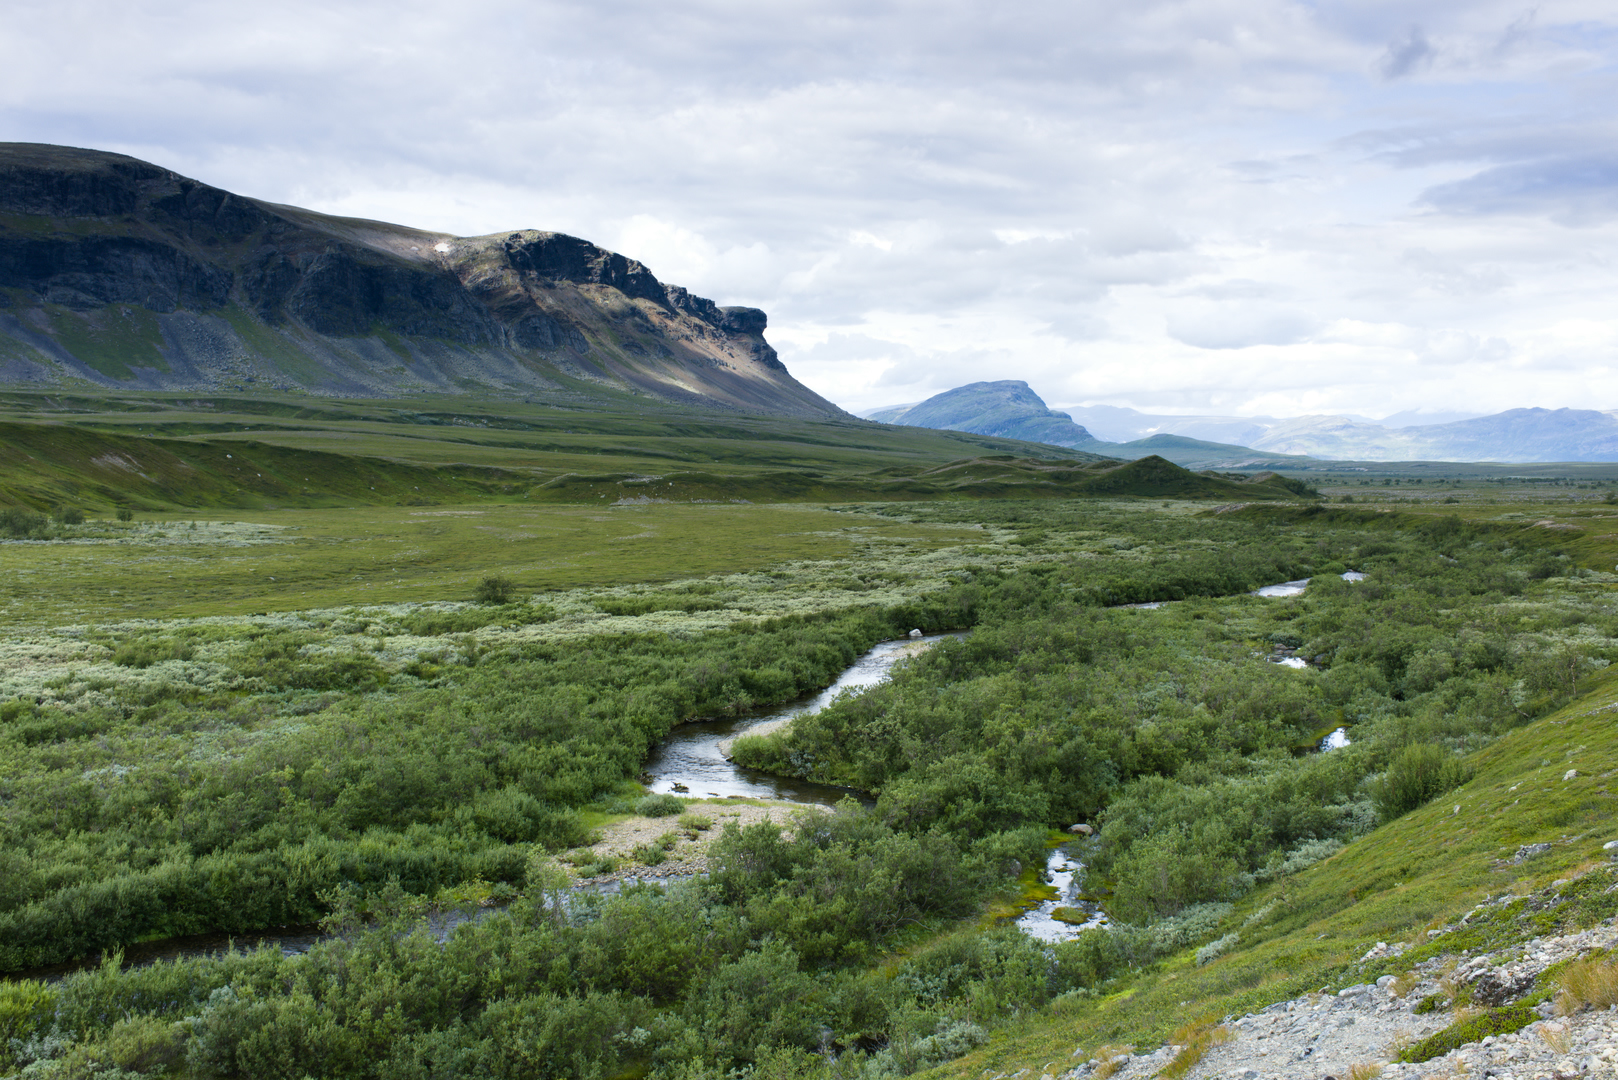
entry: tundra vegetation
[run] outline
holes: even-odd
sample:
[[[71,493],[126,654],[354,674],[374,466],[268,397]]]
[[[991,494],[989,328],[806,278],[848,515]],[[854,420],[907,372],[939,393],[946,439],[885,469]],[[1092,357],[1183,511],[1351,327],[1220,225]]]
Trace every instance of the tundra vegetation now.
[[[1610,917],[1618,907],[1598,853],[1617,765],[1608,663],[1618,651],[1611,537],[1584,525],[1602,493],[1463,487],[1467,500],[1363,509],[1315,478],[1328,500],[1220,508],[1198,499],[1015,497],[779,504],[508,505],[521,495],[487,490],[436,505],[286,510],[142,505],[138,522],[90,506],[84,521],[28,518],[6,545],[8,625],[0,684],[0,983],[0,1069],[28,1076],[449,1076],[868,1077],[1008,1071],[1107,1045],[1153,1046],[1218,1016],[1380,970],[1354,966],[1370,942],[1406,937],[1429,955],[1426,929],[1453,920],[1488,892],[1568,879],[1550,910],[1508,906],[1463,930],[1478,942]],[[900,666],[892,681],[733,750],[747,765],[851,787],[874,797],[778,825],[717,828],[703,803],[647,794],[635,781],[650,749],[678,722],[781,702],[826,685],[868,646],[911,630],[972,630]],[[707,877],[605,895],[572,891],[566,868],[603,823],[636,812],[716,833]],[[1115,922],[1051,947],[998,919],[1032,891],[1054,829],[1089,821],[1086,884]],[[240,934],[319,921],[331,935],[297,956],[269,947],[126,966],[139,943],[208,931]],[[494,902],[440,941],[429,914]],[[1282,600],[1247,595],[1258,586],[1309,577],[1307,593]],[[1506,857],[1540,839],[1554,850],[1520,866]],[[1315,752],[1340,727],[1348,746]]]

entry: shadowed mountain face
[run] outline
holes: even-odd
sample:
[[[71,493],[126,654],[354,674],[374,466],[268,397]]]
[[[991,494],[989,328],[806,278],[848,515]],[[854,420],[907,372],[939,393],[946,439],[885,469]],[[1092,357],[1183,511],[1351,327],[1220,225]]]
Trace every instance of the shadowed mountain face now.
[[[1053,410],[1022,380],[973,383],[944,392],[918,404],[868,413],[870,419],[888,423],[971,432],[1072,447],[1084,446],[1095,443],[1094,437],[1067,414]]]
[[[529,230],[468,239],[373,221],[336,218],[238,196],[122,155],[36,144],[0,144],[0,384],[165,390],[278,389],[346,397],[388,397],[419,393],[555,393],[586,396],[616,391],[665,401],[795,416],[842,416],[842,411],[792,378],[763,337],[767,316],[756,308],[724,307],[661,282],[640,263],[572,236]]]

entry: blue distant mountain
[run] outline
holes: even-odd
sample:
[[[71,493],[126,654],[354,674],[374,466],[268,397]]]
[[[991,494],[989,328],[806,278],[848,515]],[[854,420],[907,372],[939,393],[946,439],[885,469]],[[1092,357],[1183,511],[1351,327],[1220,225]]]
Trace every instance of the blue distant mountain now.
[[[1449,419],[1461,413],[1426,414],[1449,422],[1421,423],[1422,413],[1404,412],[1378,422],[1360,416],[1314,415],[1286,418],[1263,416],[1174,416],[1149,414],[1112,406],[1076,407],[1065,411],[1052,409],[1023,381],[1007,380],[969,384],[914,404],[888,407],[866,413],[867,418],[885,422],[1007,436],[1126,458],[1158,453],[1180,464],[1201,467],[1258,467],[1297,458],[1372,461],[1618,461],[1618,415],[1599,410],[1522,408],[1491,415]]]

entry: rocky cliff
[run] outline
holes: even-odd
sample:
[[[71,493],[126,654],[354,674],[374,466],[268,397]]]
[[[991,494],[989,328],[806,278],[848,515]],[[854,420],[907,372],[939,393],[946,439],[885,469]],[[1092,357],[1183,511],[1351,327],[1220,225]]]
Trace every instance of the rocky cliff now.
[[[766,314],[754,308],[724,307],[658,280],[643,264],[572,236],[529,230],[466,238],[366,220],[337,218],[232,194],[133,158],[88,149],[0,143],[0,385],[79,385],[158,390],[278,389],[334,396],[389,397],[410,394],[626,391],[660,400],[797,416],[840,416],[842,411],[793,379],[764,338]]]

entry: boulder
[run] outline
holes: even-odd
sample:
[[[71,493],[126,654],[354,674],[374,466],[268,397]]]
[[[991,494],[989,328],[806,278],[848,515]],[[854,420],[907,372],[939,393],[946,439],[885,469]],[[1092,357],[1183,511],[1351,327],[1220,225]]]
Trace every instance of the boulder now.
[[[1093,835],[1094,830],[1091,825],[1083,823],[1078,823],[1070,826],[1067,831],[1073,834],[1088,836]]]

